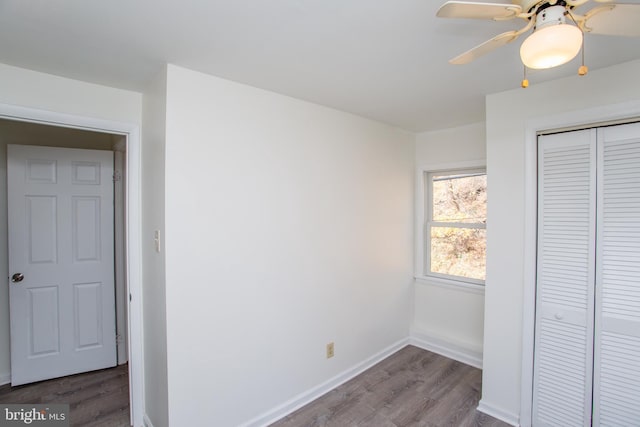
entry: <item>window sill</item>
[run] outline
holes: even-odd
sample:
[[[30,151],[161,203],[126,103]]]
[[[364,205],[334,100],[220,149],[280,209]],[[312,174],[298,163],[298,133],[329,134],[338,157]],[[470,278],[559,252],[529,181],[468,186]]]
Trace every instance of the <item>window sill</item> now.
[[[428,285],[441,287],[449,289],[472,293],[482,295],[485,293],[485,285],[473,284],[449,279],[427,276],[414,276],[416,284],[423,285]]]

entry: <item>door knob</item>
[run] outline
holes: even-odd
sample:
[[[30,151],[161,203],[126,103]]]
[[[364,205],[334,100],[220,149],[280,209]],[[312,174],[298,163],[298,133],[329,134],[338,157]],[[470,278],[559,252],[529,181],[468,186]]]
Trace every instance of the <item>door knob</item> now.
[[[12,282],[17,283],[21,282],[24,278],[24,274],[20,273],[14,273],[11,278]]]

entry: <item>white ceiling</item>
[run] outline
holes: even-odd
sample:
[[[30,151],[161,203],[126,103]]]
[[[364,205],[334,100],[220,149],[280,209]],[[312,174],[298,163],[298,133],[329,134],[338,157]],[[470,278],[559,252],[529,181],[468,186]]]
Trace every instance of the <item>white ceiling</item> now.
[[[142,91],[147,80],[167,62],[368,117],[414,131],[440,129],[484,120],[484,95],[519,87],[523,69],[518,56],[521,39],[468,65],[456,66],[448,64],[448,59],[502,32],[519,28],[523,20],[502,22],[435,19],[441,0],[27,0],[0,0],[0,62],[77,79],[133,90]],[[640,58],[640,39],[587,35],[586,40],[586,60],[591,70],[618,63]],[[548,79],[577,74],[578,59],[557,69],[532,73],[529,77],[532,85]]]

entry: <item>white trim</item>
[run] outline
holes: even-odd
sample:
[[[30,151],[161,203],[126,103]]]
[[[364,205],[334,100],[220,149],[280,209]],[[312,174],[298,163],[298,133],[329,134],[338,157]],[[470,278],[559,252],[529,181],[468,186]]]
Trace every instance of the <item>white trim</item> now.
[[[142,416],[144,409],[143,321],[142,312],[143,303],[142,280],[142,261],[141,238],[142,227],[141,204],[141,144],[139,126],[132,126],[127,137],[126,174],[127,179],[126,200],[126,224],[127,256],[126,265],[128,290],[130,295],[127,323],[129,328],[128,341],[129,363],[129,376],[131,399],[131,417],[132,425],[137,426],[142,424]]]
[[[443,278],[427,276],[422,276],[418,277],[414,277],[416,285],[425,286],[433,286],[456,290],[480,295],[484,295],[485,291],[485,286],[483,285],[475,284]]]
[[[48,111],[0,103],[0,117],[5,119],[64,127],[98,131],[126,136],[127,150],[126,174],[127,178],[127,210],[126,214],[127,232],[127,275],[128,291],[132,298],[128,305],[129,345],[129,377],[131,421],[134,426],[142,426],[144,409],[143,368],[142,290],[141,251],[141,192],[140,183],[141,163],[140,156],[141,146],[139,125],[130,123],[125,123]]]
[[[523,279],[524,284],[523,293],[523,332],[522,355],[521,390],[520,422],[526,427],[531,426],[532,416],[534,345],[536,277],[537,247],[537,131],[527,126],[525,138],[525,194],[524,228]]]
[[[143,421],[143,426],[146,427],[154,427],[147,414],[144,414]]]
[[[520,426],[518,418],[518,415],[501,409],[488,403],[484,400],[480,400],[477,409],[479,411],[494,418],[498,419],[506,423],[516,427]]]
[[[593,127],[607,123],[640,120],[640,101],[633,101],[623,103],[603,106],[537,118],[527,122],[525,126],[525,198],[523,304],[522,362],[521,385],[520,420],[522,427],[531,427],[533,387],[533,368],[535,309],[537,217],[537,153],[536,148],[537,134],[554,130],[577,129]]]
[[[483,357],[482,353],[464,347],[444,340],[419,331],[412,331],[410,340],[410,344],[415,346],[441,355],[460,362],[477,368],[482,370]]]
[[[128,362],[127,338],[128,334],[127,319],[127,309],[126,270],[126,256],[125,214],[126,204],[124,198],[126,194],[126,158],[124,137],[122,141],[118,141],[123,147],[119,150],[114,147],[114,176],[120,175],[120,180],[114,182],[114,222],[115,268],[114,270],[116,306],[117,361],[118,366]]]
[[[241,427],[260,427],[267,426],[283,418],[294,411],[309,403],[358,375],[391,355],[409,344],[409,339],[405,338],[395,343],[372,356],[317,386],[296,396],[280,405],[242,424]]]
[[[430,172],[434,172],[459,169],[467,169],[482,168],[486,169],[486,160],[473,160],[469,161],[435,164],[427,164],[416,167],[415,186],[415,224],[414,228],[415,232],[415,244],[414,273],[415,277],[425,277],[424,273],[425,257],[424,244],[425,208],[425,189],[424,174]]]
[[[486,160],[473,160],[469,161],[455,162],[449,163],[429,164],[423,165],[418,168],[420,171],[420,175],[425,172],[431,172],[444,171],[454,169],[465,169],[482,168],[486,168]]]
[[[11,382],[11,376],[10,372],[8,373],[0,374],[0,386],[3,385],[7,384]]]
[[[414,197],[415,203],[414,207],[415,211],[414,224],[414,277],[422,277],[424,273],[424,238],[425,212],[424,175],[426,170],[424,166],[416,168],[414,191]]]
[[[486,229],[486,225],[482,223],[475,223],[453,222],[446,222],[434,221],[430,221],[433,226],[441,227],[458,228],[481,229]]]

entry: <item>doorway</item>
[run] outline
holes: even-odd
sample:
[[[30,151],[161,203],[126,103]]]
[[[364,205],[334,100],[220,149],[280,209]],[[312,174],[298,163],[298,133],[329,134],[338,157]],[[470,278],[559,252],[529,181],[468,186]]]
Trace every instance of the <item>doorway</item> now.
[[[121,192],[116,192],[116,203],[119,196],[121,205],[126,199],[127,207],[118,210],[121,222],[120,227],[117,231],[119,238],[114,242],[120,259],[116,261],[121,290],[118,294],[118,340],[122,343],[119,347],[118,364],[128,363],[128,373],[130,396],[131,423],[136,426],[142,424],[141,326],[141,295],[139,239],[139,168],[138,163],[140,146],[138,125],[118,123],[4,105],[0,105],[0,157],[6,156],[6,144],[13,144],[102,149],[116,152],[116,162],[120,161]],[[0,320],[0,347],[7,350],[7,355],[0,353],[0,384],[11,382],[5,358],[8,357],[8,310],[2,310],[3,316]],[[4,274],[7,267],[6,241],[0,249],[0,272]],[[0,197],[5,206],[0,211],[0,223],[7,224],[6,193]],[[0,284],[0,292],[7,292],[8,281]],[[6,168],[6,159],[0,159],[1,169]]]
[[[640,224],[637,213],[640,208],[640,122],[539,136],[538,235],[538,262],[534,366],[533,425],[560,424],[630,425],[639,419],[640,391],[634,386],[640,379],[640,370],[637,363],[640,350],[640,292],[637,261],[640,256]]]
[[[114,179],[114,152],[103,150],[8,144],[7,149],[8,226],[9,286],[11,345],[11,385],[18,385],[111,367],[117,365],[117,347],[125,345],[116,339],[116,293],[122,293],[125,284],[115,287],[115,252],[114,211],[123,209],[114,203],[114,186],[121,183]],[[34,125],[29,123],[20,133],[27,133]],[[79,131],[90,142],[86,131]],[[54,141],[52,134],[46,140]]]
[[[532,426],[533,409],[534,333],[536,304],[538,209],[538,168],[537,143],[539,135],[562,131],[571,131],[596,127],[629,123],[638,121],[640,117],[640,102],[634,101],[617,104],[604,105],[592,108],[558,113],[529,120],[526,125],[525,132],[525,178],[524,265],[522,351],[522,365],[520,408],[520,424],[524,427]]]

